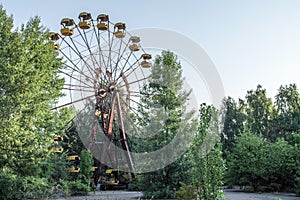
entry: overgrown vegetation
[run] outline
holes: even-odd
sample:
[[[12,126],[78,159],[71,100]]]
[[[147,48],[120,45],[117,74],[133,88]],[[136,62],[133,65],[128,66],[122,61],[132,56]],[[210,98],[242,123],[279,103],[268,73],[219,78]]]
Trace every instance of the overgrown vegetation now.
[[[225,121],[222,140],[224,155],[227,161],[228,170],[227,173],[227,184],[244,186],[248,190],[258,192],[276,192],[281,191],[296,192],[299,184],[297,171],[299,171],[300,153],[299,145],[300,129],[300,98],[298,90],[295,84],[293,84],[279,87],[278,93],[275,98],[275,102],[271,102],[271,98],[267,97],[266,90],[259,85],[256,89],[248,91],[245,100],[239,99],[237,104],[232,98],[228,98],[224,101],[225,109]]]
[[[173,163],[157,171],[138,175],[134,184],[136,188],[145,192],[145,198],[167,198],[190,199],[194,198],[212,200],[225,198],[221,186],[243,186],[247,191],[262,192],[275,192],[284,191],[300,193],[300,96],[296,84],[281,86],[274,100],[268,97],[265,89],[259,84],[255,90],[249,90],[244,99],[235,100],[229,96],[223,101],[223,109],[219,110],[210,105],[201,104],[199,111],[186,111],[186,105],[190,92],[183,90],[182,66],[173,52],[163,51],[155,60],[152,70],[152,83],[144,87],[144,94],[151,94],[142,99],[140,111],[144,114],[136,121],[151,129],[151,123],[163,123],[163,127],[152,137],[141,140],[132,138],[134,149],[139,152],[154,151],[168,144],[180,130],[181,125],[196,127],[194,132],[181,132],[182,137],[195,137],[186,153]],[[0,199],[46,199],[54,196],[85,195],[90,191],[93,161],[92,155],[84,147],[77,134],[75,126],[66,127],[71,118],[71,110],[63,109],[58,112],[51,112],[50,108],[62,94],[63,79],[58,76],[62,63],[48,38],[48,33],[45,27],[40,25],[40,19],[36,17],[32,19],[18,30],[13,30],[13,18],[8,16],[1,5],[0,10],[0,112]],[[69,155],[80,155],[80,173],[68,173],[70,163],[65,159]],[[64,136],[63,153],[52,153],[48,150],[53,144],[54,135]],[[196,112],[200,118],[194,121],[192,116]],[[220,128],[220,116],[223,117],[224,126]],[[158,110],[157,103],[161,106]]]
[[[56,193],[67,195],[68,191],[85,191],[85,195],[89,189],[86,178],[83,179],[83,183],[73,182],[70,178],[68,171],[68,164],[66,160],[67,148],[62,154],[52,153],[51,148],[54,144],[54,135],[64,135],[67,123],[71,118],[71,111],[67,109],[62,109],[58,112],[53,112],[49,110],[62,95],[61,91],[63,86],[64,80],[59,77],[59,71],[62,67],[62,63],[60,58],[58,58],[58,52],[53,49],[53,44],[49,39],[49,34],[45,27],[40,25],[40,19],[37,17],[30,19],[26,25],[22,25],[19,30],[13,30],[13,18],[7,15],[5,10],[0,5],[0,68],[1,72],[0,77],[0,152],[0,199],[45,199],[49,198]],[[85,171],[82,176],[87,176]]]

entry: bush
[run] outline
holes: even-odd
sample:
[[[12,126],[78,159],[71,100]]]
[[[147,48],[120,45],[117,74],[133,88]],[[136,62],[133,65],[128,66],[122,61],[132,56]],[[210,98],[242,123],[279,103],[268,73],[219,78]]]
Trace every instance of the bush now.
[[[87,150],[82,150],[80,154],[80,166],[79,179],[84,183],[88,185],[90,184],[90,181],[92,177],[93,173],[91,170],[92,167],[94,162],[92,154]]]
[[[196,197],[195,193],[195,189],[194,186],[188,185],[183,184],[178,191],[175,192],[176,198],[179,200],[188,200],[195,199]]]
[[[64,188],[67,195],[75,196],[88,195],[89,190],[90,192],[90,188],[89,186],[85,184],[80,181],[68,181],[70,182],[65,182],[65,188]]]
[[[295,177],[297,165],[295,161],[299,160],[298,154],[299,150],[294,146],[282,139],[279,139],[275,142],[266,141],[262,136],[251,133],[245,133],[237,138],[237,142],[233,149],[232,153],[228,157],[228,170],[227,177],[230,185],[248,186],[255,192],[279,192],[283,191],[290,192],[294,191],[296,183]]]
[[[297,177],[296,180],[297,184],[296,185],[295,191],[297,196],[300,196],[300,177]]]
[[[9,199],[22,199],[22,194],[19,189],[21,184],[20,178],[10,170],[6,168],[2,168],[0,172],[0,199],[4,199],[2,200]]]
[[[34,177],[33,176],[23,177],[14,173],[9,169],[3,167],[0,173],[0,199],[17,199],[15,200],[22,199],[45,199],[49,198],[52,194],[52,187],[48,185],[48,183],[47,179]]]
[[[50,185],[49,184],[47,179],[43,178],[34,177],[32,176],[27,176],[29,177],[24,177],[22,180],[21,188],[20,188],[24,199],[48,199],[52,194],[52,186]]]

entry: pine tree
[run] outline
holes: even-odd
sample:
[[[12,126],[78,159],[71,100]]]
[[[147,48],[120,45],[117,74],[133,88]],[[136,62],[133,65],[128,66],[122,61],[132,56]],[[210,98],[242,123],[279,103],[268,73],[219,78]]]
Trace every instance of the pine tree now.
[[[142,92],[144,96],[141,103],[140,109],[143,114],[139,120],[138,118],[139,125],[144,126],[145,132],[142,133],[144,137],[140,140],[134,140],[134,149],[138,149],[139,152],[152,152],[161,148],[169,144],[174,137],[178,134],[182,137],[182,141],[184,141],[186,137],[190,137],[191,132],[183,132],[181,128],[183,126],[188,126],[193,124],[192,122],[193,111],[187,112],[187,103],[191,91],[184,91],[183,84],[184,79],[182,73],[182,67],[176,55],[169,51],[163,51],[161,55],[156,57],[151,73],[152,77],[149,84],[145,85]],[[146,198],[150,197],[157,198],[174,198],[175,192],[180,186],[180,182],[187,182],[187,177],[186,173],[189,167],[186,161],[186,157],[182,156],[181,158],[163,168],[156,171],[140,175],[140,184],[146,186],[141,188],[145,193]],[[168,152],[162,160],[157,160],[157,162],[168,162],[172,157],[172,153]],[[177,145],[188,145],[183,143]],[[174,148],[174,153],[176,153],[176,149]]]
[[[40,19],[37,17],[31,19],[26,25],[22,25],[20,30],[13,30],[13,18],[6,15],[6,11],[0,6],[0,68],[1,72],[0,77],[0,110],[1,114],[0,119],[0,149],[1,153],[0,158],[0,167],[10,168],[15,172],[24,175],[36,175],[41,169],[42,163],[49,152],[48,148],[53,141],[53,136],[59,132],[63,127],[64,122],[60,118],[60,114],[55,112],[50,111],[51,106],[61,95],[61,91],[63,83],[63,79],[59,77],[58,71],[62,66],[62,61],[58,58],[58,54],[53,48],[53,44],[49,39],[48,31],[40,25]]]

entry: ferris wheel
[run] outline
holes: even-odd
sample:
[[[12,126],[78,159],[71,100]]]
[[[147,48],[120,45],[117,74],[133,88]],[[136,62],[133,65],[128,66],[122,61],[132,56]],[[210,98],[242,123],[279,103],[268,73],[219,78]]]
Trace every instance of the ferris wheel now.
[[[92,18],[91,13],[83,12],[79,14],[77,22],[70,18],[63,18],[60,23],[62,27],[58,33],[51,33],[51,39],[54,44],[54,48],[58,51],[62,58],[64,65],[60,73],[65,80],[64,91],[66,95],[62,103],[57,105],[52,109],[59,109],[65,107],[73,107],[76,114],[76,127],[84,144],[100,162],[116,168],[122,165],[127,167],[127,171],[134,172],[134,163],[131,153],[128,131],[134,130],[135,120],[139,114],[138,109],[141,92],[143,86],[151,76],[150,70],[151,66],[151,55],[145,52],[140,44],[140,38],[129,34],[126,30],[126,24],[122,22],[115,23],[111,22],[107,14],[99,14],[96,18]]]

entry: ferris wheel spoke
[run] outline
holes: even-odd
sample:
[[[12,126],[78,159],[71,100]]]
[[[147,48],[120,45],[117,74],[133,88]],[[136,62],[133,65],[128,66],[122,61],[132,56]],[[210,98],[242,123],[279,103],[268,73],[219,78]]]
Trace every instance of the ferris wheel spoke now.
[[[77,100],[75,100],[65,104],[52,108],[50,109],[53,110],[64,107],[77,103],[91,98],[96,96],[94,95],[96,94],[94,94]]]
[[[77,29],[79,33],[87,48],[89,52],[89,54],[91,57],[92,62],[94,66],[100,67],[99,63],[97,62],[92,51],[87,38],[86,31],[83,30],[83,35],[81,32],[79,28],[77,26]]]
[[[134,74],[136,70],[139,69],[140,66],[138,65],[134,67],[132,67],[136,64],[135,63],[129,67],[124,73],[126,76],[130,76],[133,72]],[[129,74],[126,74],[127,73]]]
[[[87,75],[85,74],[87,73],[85,73],[74,64],[73,63],[73,61],[71,62],[75,67],[73,67],[69,65],[65,64],[64,66],[74,71],[79,73],[79,74],[83,76],[88,80],[93,79],[91,80],[96,80],[91,77]]]
[[[72,75],[69,74],[61,70],[59,70],[59,72],[67,76],[71,79],[78,81],[78,82],[83,84],[89,87],[94,87],[90,85],[89,85],[85,82],[84,82],[81,80]]]
[[[96,92],[93,90],[87,90],[83,89],[69,88],[64,88],[66,87],[62,88],[65,90],[69,90],[83,92]]]
[[[99,66],[100,70],[103,71],[101,68],[102,65],[105,65],[105,63],[101,49],[100,40],[100,32],[99,28],[97,32],[96,29],[96,27],[94,23],[94,20],[92,20],[93,33],[95,34],[96,42],[97,40],[97,45],[99,53],[99,60],[98,58]]]
[[[121,76],[125,76],[129,77],[127,76],[131,74],[132,73],[128,74],[125,74],[130,71],[129,70],[133,68],[133,66],[137,64],[138,62],[139,64],[139,61],[141,59],[136,60],[135,62],[126,69],[126,67],[126,66],[125,64],[122,68],[121,73],[120,71],[120,76],[117,78],[115,82],[118,83],[119,79],[123,77]],[[138,64],[137,66],[133,69],[137,69],[139,66]],[[128,61],[126,61],[126,63],[127,65]],[[126,70],[124,72],[124,70],[125,68]]]
[[[101,39],[102,37],[102,41],[103,39],[105,43],[105,40],[101,33],[100,34],[100,30],[97,31],[98,33],[97,35],[96,32],[95,28],[94,26],[94,31],[96,36],[97,36],[96,40],[97,40],[99,55],[99,57],[100,65],[103,67],[100,67],[101,71],[101,75],[105,81],[109,81],[108,80],[106,76],[106,70],[108,67],[107,63],[108,64],[105,60],[107,60],[104,58],[106,58],[103,52],[104,50],[102,46]]]
[[[133,53],[132,50],[129,55],[126,59],[124,64],[122,66],[121,71],[120,69],[121,72],[124,71],[125,68],[130,58]],[[117,69],[115,72],[116,74]],[[116,66],[118,64],[117,62]]]
[[[109,50],[108,54],[109,54],[107,62],[107,66],[110,66],[110,72],[112,72],[111,57],[112,46],[114,39],[113,35],[111,38],[111,34],[114,35],[110,32],[112,31],[108,31],[108,44]]]
[[[85,89],[89,89],[92,87],[88,86],[79,85],[71,84],[66,84],[65,82],[64,86],[72,88],[71,87],[83,88]]]
[[[93,79],[95,78],[94,75],[94,73],[95,69],[88,64],[86,60],[86,58],[85,60],[83,55],[82,57],[82,55],[75,44],[73,39],[70,37],[70,39],[72,43],[75,47],[79,53],[77,53],[77,54],[81,60],[82,61],[83,61],[85,65],[86,65],[88,70],[91,75],[92,75]]]
[[[131,101],[136,104],[142,108],[148,109],[147,108],[147,107],[139,102],[138,102],[134,100],[132,99],[134,98],[130,98],[130,102]]]
[[[121,100],[126,106],[126,108],[130,110],[135,116],[139,118],[139,120],[143,121],[144,123],[148,123],[146,121],[145,122],[143,118],[144,117],[139,116],[141,115],[140,112],[140,111],[126,103],[122,98]],[[125,109],[124,107],[123,109]]]
[[[129,96],[135,97],[139,97],[139,98],[143,96],[141,95],[132,94]]]
[[[121,104],[122,111],[125,115],[126,119],[130,122],[130,125],[134,128],[136,132],[138,132],[140,128],[137,126],[128,113],[130,111],[126,111],[126,108],[122,105]]]
[[[122,57],[121,53],[122,45],[123,44],[126,42],[123,42],[123,38],[121,38],[115,46],[117,46],[119,42],[119,47],[117,52],[116,53],[116,54],[113,58],[114,61],[116,57],[117,57],[116,61],[117,60],[115,65],[113,69],[112,68],[112,73],[117,69],[118,65],[118,63]],[[126,48],[126,46],[129,44],[125,44],[127,45],[124,47],[124,51]]]
[[[71,51],[73,52],[78,56],[80,61],[83,61],[86,65],[87,66],[88,66],[89,73],[93,78],[91,79],[94,79],[93,74],[90,70],[89,64],[87,63],[74,43],[74,42],[71,37],[70,39],[75,47],[75,50],[63,37],[63,41],[68,45],[69,49],[73,50]],[[71,63],[72,63],[73,66],[80,71],[81,71],[73,61],[71,58],[71,56],[68,56],[65,52],[64,54],[63,50],[59,49],[60,53]]]
[[[116,82],[119,77],[117,79],[117,75],[118,67],[120,70],[118,71],[122,72],[126,66],[130,58],[133,53],[132,50],[130,53],[127,57],[124,64],[122,64],[122,68],[120,68],[118,66],[119,62],[120,64],[121,58],[122,58],[126,48],[128,46],[129,42],[126,44],[126,46],[123,51],[119,58],[118,58],[117,62],[115,66],[114,75],[114,82]]]
[[[126,84],[120,85],[117,87],[121,88],[127,85],[128,84],[129,85],[141,82],[149,79],[151,76],[147,76],[149,77],[145,77],[141,79],[139,79],[135,81],[130,82]]]

